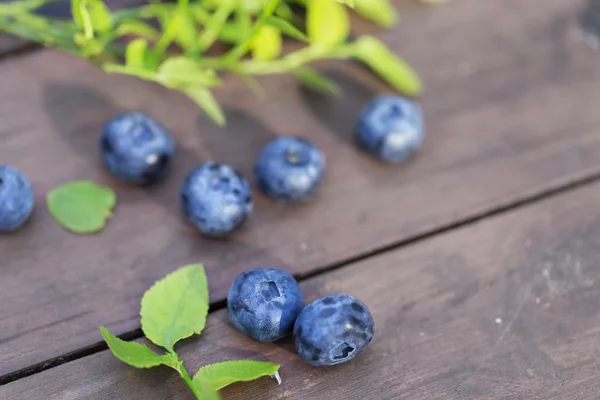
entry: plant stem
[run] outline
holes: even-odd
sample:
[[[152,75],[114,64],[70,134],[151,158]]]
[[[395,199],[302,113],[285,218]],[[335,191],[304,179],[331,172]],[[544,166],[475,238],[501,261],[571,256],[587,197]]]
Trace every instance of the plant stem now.
[[[250,49],[255,38],[262,27],[264,19],[272,15],[280,2],[280,0],[268,0],[270,1],[266,4],[258,18],[254,24],[250,33],[247,38],[236,46],[223,56],[223,60],[226,62],[232,62],[244,56]]]
[[[195,50],[202,52],[206,51],[216,40],[221,29],[234,8],[234,2],[230,0],[222,0],[216,11],[204,26],[204,30],[199,37],[197,47]]]
[[[182,378],[186,383],[193,393],[198,400],[202,400],[201,394],[200,392],[189,375],[182,362],[180,361],[179,360],[179,365],[177,370]]]

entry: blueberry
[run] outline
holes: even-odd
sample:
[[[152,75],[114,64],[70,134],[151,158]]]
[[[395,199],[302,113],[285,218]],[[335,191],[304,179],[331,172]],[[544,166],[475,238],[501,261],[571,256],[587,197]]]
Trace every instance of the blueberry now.
[[[234,280],[228,295],[228,311],[231,322],[238,330],[253,339],[262,342],[272,342],[282,338],[291,333],[298,314],[302,311],[304,304],[303,298],[296,280],[287,272],[275,269],[252,269],[242,273]]]
[[[298,354],[308,363],[315,366],[328,366],[338,364],[349,360],[353,358],[368,345],[374,335],[374,321],[366,305],[353,297],[345,294],[332,294],[319,299],[307,305],[297,318],[294,328],[294,340]]]
[[[180,198],[183,211],[190,222],[204,234],[213,237],[222,237],[232,232],[240,226],[252,210],[253,204],[250,188],[246,179],[228,165],[206,162],[193,171],[186,179],[183,185]]]
[[[34,198],[31,186],[26,177],[18,170],[10,166],[0,166],[0,231],[13,231],[23,225],[30,215],[32,211],[34,203]]]
[[[117,178],[125,181],[145,185],[152,183],[164,174],[175,150],[175,143],[171,135],[161,126],[147,115],[137,112],[117,115],[105,124],[100,139],[101,152],[104,163],[111,174]]]
[[[305,139],[291,136],[283,136],[273,140],[266,145],[260,154],[254,169],[254,174],[258,187],[271,198],[278,201],[302,201],[310,197],[316,190],[322,180],[325,168],[325,159],[322,153],[309,141]]]
[[[403,97],[390,95],[382,95],[377,97],[363,109],[355,126],[355,140],[358,146],[375,157],[389,163],[399,163],[405,161],[419,149],[422,143],[424,135],[424,127],[421,107],[416,103]]]

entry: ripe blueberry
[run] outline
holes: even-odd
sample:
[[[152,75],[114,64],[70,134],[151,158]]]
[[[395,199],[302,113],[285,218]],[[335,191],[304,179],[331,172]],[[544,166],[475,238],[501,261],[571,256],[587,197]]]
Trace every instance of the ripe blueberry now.
[[[338,364],[349,360],[353,358],[368,345],[374,335],[374,321],[366,305],[353,297],[345,294],[332,294],[319,299],[307,305],[297,318],[294,328],[294,340],[298,354],[308,363],[315,366],[328,366]]]
[[[309,141],[302,138],[290,136],[283,136],[273,140],[266,145],[259,156],[254,169],[255,179],[259,188],[267,195],[276,201],[299,201],[306,200],[315,192],[323,177],[325,166],[325,159],[322,153]]]
[[[246,179],[229,166],[212,162],[206,162],[193,171],[186,179],[183,185],[180,198],[183,211],[189,221],[205,235],[213,237],[222,237],[232,232],[241,225],[252,210],[253,204],[250,188]]]
[[[111,174],[117,178],[126,181],[144,185],[152,183],[164,174],[175,150],[175,143],[171,135],[161,126],[147,115],[137,112],[133,112],[115,116],[105,124],[100,137],[100,142],[102,157],[105,165]]]
[[[30,215],[34,205],[34,198],[31,186],[26,177],[18,170],[10,166],[0,166],[0,231],[13,231],[23,225]]]
[[[229,317],[233,325],[241,332],[253,339],[262,342],[272,342],[287,336],[292,330],[297,317],[304,307],[304,301],[298,285],[294,277],[285,271],[274,269],[252,269],[242,273],[234,280],[228,295],[228,309]]]
[[[355,140],[358,146],[375,157],[389,163],[399,163],[406,160],[421,147],[424,135],[424,128],[421,107],[416,103],[403,97],[390,95],[382,95],[377,97],[363,109],[355,126]]]

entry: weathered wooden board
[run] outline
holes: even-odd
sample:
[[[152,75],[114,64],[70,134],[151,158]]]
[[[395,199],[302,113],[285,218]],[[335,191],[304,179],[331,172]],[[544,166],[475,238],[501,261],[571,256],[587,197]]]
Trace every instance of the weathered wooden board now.
[[[437,236],[400,249],[367,259],[305,281],[301,285],[308,301],[332,293],[350,293],[369,305],[375,320],[375,339],[365,351],[349,363],[331,368],[309,367],[295,353],[290,339],[277,344],[259,344],[239,334],[228,322],[225,310],[211,314],[204,335],[181,345],[179,351],[188,369],[194,371],[202,365],[228,359],[251,358],[281,363],[282,387],[268,379],[233,386],[223,392],[223,399],[326,399],[330,400],[397,399],[542,399],[546,400],[597,399],[600,388],[598,380],[600,323],[598,308],[600,301],[600,211],[596,200],[600,197],[600,184],[596,183]],[[0,397],[8,399],[192,399],[185,384],[168,368],[141,371],[128,367],[105,351],[0,387]]]
[[[257,100],[239,81],[230,81],[217,94],[228,110],[229,124],[226,129],[216,129],[183,96],[134,79],[107,75],[81,60],[53,51],[41,51],[0,63],[2,86],[0,94],[0,161],[18,166],[33,180],[38,203],[31,222],[16,234],[0,237],[0,376],[99,342],[97,327],[101,323],[120,334],[136,328],[140,295],[152,282],[178,266],[202,260],[207,266],[213,301],[222,300],[232,279],[244,268],[275,265],[302,276],[513,203],[561,185],[600,173],[600,125],[597,54],[585,47],[570,25],[579,8],[579,1],[539,0],[520,2],[461,0],[447,7],[417,9],[404,14],[405,23],[383,37],[421,72],[429,88],[423,102],[430,133],[422,153],[406,166],[386,167],[355,151],[350,139],[352,124],[358,110],[381,86],[361,69],[333,65],[332,70],[346,88],[346,98],[338,100],[300,91],[293,79],[279,76],[263,80],[270,97]],[[214,159],[233,164],[248,176],[257,152],[273,135],[298,134],[312,139],[327,154],[329,169],[323,188],[313,203],[295,207],[277,205],[256,194],[256,212],[245,227],[227,241],[204,240],[183,222],[179,212],[178,191],[183,178],[199,161]],[[166,181],[146,190],[118,184],[104,173],[98,161],[97,138],[102,124],[115,113],[132,109],[144,109],[173,131],[179,143],[179,154]],[[43,201],[46,191],[58,183],[87,177],[116,187],[119,197],[116,215],[102,234],[92,237],[75,236],[62,230],[50,219]]]

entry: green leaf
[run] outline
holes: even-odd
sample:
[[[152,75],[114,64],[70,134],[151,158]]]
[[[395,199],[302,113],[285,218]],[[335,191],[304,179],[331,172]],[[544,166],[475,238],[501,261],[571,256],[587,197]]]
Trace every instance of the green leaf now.
[[[221,398],[217,390],[212,387],[208,382],[198,380],[196,381],[192,381],[192,384],[196,387],[201,399],[204,400],[220,400]]]
[[[417,96],[422,92],[423,86],[419,77],[407,63],[391,51],[383,42],[376,38],[371,36],[364,36],[357,39],[352,45],[355,57],[367,65],[385,81],[399,91],[410,96]]]
[[[221,83],[214,70],[201,67],[198,62],[182,56],[176,56],[167,59],[158,67],[158,79],[168,85],[179,88],[182,84],[186,86],[191,84],[205,86],[217,86]]]
[[[354,9],[356,0],[335,0],[339,3],[344,4]]]
[[[308,35],[312,43],[330,46],[344,42],[348,36],[350,31],[350,25],[348,15],[344,6],[336,1],[328,0],[309,0],[307,7],[307,12],[306,21]]]
[[[269,16],[264,19],[264,23],[278,29],[284,34],[300,41],[308,42],[308,37],[301,30],[297,28],[289,22],[282,18],[274,16]]]
[[[293,74],[306,86],[312,89],[320,92],[333,94],[335,96],[340,98],[343,93],[342,88],[336,83],[315,70],[307,67],[302,67],[292,71]]]
[[[139,38],[134,40],[129,43],[126,49],[126,62],[127,66],[134,67],[138,67],[143,68],[145,65],[146,52],[148,44],[146,40]]]
[[[261,27],[258,33],[253,40],[252,55],[255,60],[260,61],[270,61],[278,57],[281,52],[282,42],[281,36],[279,30],[271,26],[265,26],[267,25]]]
[[[188,20],[192,18],[193,14],[188,12],[186,8],[177,10],[173,13],[171,13],[160,4],[157,3],[152,5],[156,12],[157,18],[160,22],[162,29],[162,34],[154,47],[155,51],[160,54],[166,50],[173,41],[178,41],[176,42],[186,49],[187,44],[192,45],[196,38],[195,26],[194,29],[194,33],[191,34]]]
[[[166,365],[177,370],[178,359],[174,354],[170,353],[163,355],[158,355],[145,345],[135,342],[129,342],[122,340],[115,336],[104,327],[100,326],[99,328],[102,336],[115,357],[127,364],[137,368],[149,368],[161,365]]]
[[[161,83],[154,72],[148,70],[143,68],[132,66],[124,66],[119,64],[106,63],[102,64],[102,68],[105,72],[112,73],[117,73],[127,75],[135,76],[140,79],[157,82]]]
[[[220,0],[220,4],[209,20],[204,23],[204,28],[198,39],[198,45],[196,49],[203,52],[210,48],[219,36],[219,33],[222,27],[227,21],[230,15],[235,8],[236,4],[236,0]]]
[[[107,221],[112,215],[112,210],[116,202],[116,194],[111,188],[96,184],[90,181],[75,181],[58,186],[51,190],[47,195],[47,206],[50,213],[57,222],[66,229],[75,233],[84,234],[94,233],[103,229]]]
[[[390,27],[396,23],[398,19],[398,14],[395,7],[393,5],[389,0],[355,0],[355,8],[356,13],[365,18],[374,22],[383,27]]]
[[[192,48],[196,45],[197,39],[197,31],[194,19],[192,14],[184,10],[178,10],[175,15],[173,24],[175,24],[175,28],[176,32],[175,37],[175,42],[181,46],[184,50],[188,50]]]
[[[200,334],[205,325],[209,304],[209,295],[207,281],[204,268],[201,264],[192,264],[178,269],[153,285],[144,295],[141,302],[141,324],[144,335],[154,343],[171,351],[177,342],[194,334]]]
[[[148,24],[140,20],[128,20],[121,23],[118,27],[116,31],[119,36],[127,35],[131,35],[140,36],[146,38],[150,40],[157,40],[159,37],[159,32],[154,28]]]
[[[191,86],[182,89],[206,114],[215,123],[220,126],[225,126],[225,116],[221,108],[210,91],[204,87],[200,86]]]
[[[227,361],[213,364],[202,367],[193,378],[194,382],[208,382],[214,389],[219,390],[235,382],[250,381],[266,376],[273,376],[279,370],[280,365],[268,362],[249,360],[236,360],[232,361]]]
[[[111,29],[113,25],[112,16],[110,11],[106,5],[102,0],[72,0],[71,5],[73,17],[76,24],[84,29],[87,37],[93,37],[93,31],[101,32],[105,32]]]

